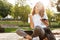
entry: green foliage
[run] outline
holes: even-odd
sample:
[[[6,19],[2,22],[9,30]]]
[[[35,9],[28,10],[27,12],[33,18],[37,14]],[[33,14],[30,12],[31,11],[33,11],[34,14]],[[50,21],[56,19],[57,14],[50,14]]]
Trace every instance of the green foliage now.
[[[17,19],[18,19],[19,13],[20,11],[17,3],[14,8],[14,18]]]
[[[11,13],[11,10],[10,10],[12,6],[11,4],[6,1],[4,1],[0,0],[0,16],[4,17],[3,18],[7,16],[7,15]]]
[[[21,22],[23,23],[19,23],[18,26],[21,27],[30,27],[30,24],[26,22],[27,23]]]
[[[14,8],[14,19],[20,19],[25,22],[29,21],[28,20],[28,14],[30,13],[31,9],[29,5],[25,5],[26,1],[27,0],[17,0],[17,1]]]
[[[0,21],[0,25],[1,24],[5,25],[4,24],[10,25],[8,24],[13,25],[18,25],[20,27],[30,27],[30,24],[26,22],[18,21]]]
[[[22,14],[20,14],[21,18],[22,21],[27,22],[28,22],[28,14],[29,14],[31,10],[29,6],[30,5],[25,5],[27,6],[21,6],[20,9],[21,7],[20,11],[21,9],[20,13]]]
[[[56,20],[59,21],[60,21],[60,13],[57,14],[56,12],[55,17],[56,15]]]
[[[54,15],[56,20],[57,21],[51,22],[50,23],[51,28],[60,28],[60,13],[57,14],[57,13]]]
[[[19,16],[21,20],[25,22],[29,21],[28,20],[28,14],[29,14],[31,10],[29,5],[24,6],[20,6],[20,8],[16,3],[15,7],[14,18],[17,19],[18,19]]]
[[[53,28],[60,28],[60,21],[58,22],[51,22],[51,23],[50,27]]]
[[[5,33],[8,32],[16,32],[17,28],[5,28]]]
[[[46,9],[46,11],[49,21],[51,21],[51,18],[54,17],[54,13],[49,9]]]

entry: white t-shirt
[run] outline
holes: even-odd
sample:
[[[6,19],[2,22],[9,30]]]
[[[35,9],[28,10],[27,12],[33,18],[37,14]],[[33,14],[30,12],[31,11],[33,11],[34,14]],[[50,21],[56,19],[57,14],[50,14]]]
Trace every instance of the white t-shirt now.
[[[40,19],[44,18],[42,19],[48,19],[47,15],[46,14],[46,13],[43,14],[45,15],[41,18],[39,14],[34,14],[34,16],[32,16],[32,18],[34,25],[34,29],[36,26],[40,26],[42,28],[46,28],[46,26]]]

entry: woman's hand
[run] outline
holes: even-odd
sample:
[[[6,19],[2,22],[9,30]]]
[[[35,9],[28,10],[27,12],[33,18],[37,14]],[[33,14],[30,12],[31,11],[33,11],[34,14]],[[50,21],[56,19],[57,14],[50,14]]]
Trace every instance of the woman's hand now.
[[[49,26],[49,23],[47,19],[41,19],[42,22],[47,26]]]

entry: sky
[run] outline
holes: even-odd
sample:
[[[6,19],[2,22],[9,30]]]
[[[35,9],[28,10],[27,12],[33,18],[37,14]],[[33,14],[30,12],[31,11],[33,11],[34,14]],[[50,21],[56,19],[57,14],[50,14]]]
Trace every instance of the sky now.
[[[28,0],[26,1],[28,5],[30,5],[31,8],[33,8],[37,1],[38,2],[39,1],[43,3],[46,8],[49,4],[51,2],[48,0],[43,1],[45,0]],[[6,0],[9,2],[13,4],[14,5],[15,4],[15,0]]]
[[[15,4],[15,0],[7,0],[8,2],[14,5]]]
[[[41,2],[43,3],[46,8],[50,3],[50,1],[48,0],[43,1],[45,0],[31,0],[26,3],[30,4],[30,6],[34,7],[35,4],[40,1]]]

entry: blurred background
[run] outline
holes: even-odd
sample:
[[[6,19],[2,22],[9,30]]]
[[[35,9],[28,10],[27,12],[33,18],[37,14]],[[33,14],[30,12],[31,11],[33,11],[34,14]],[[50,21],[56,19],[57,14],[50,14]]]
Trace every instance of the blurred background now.
[[[0,0],[0,33],[11,32],[15,32],[17,30],[15,29],[22,28],[24,30],[31,30],[29,22],[30,22],[29,19],[30,21],[29,17],[29,13],[30,15],[31,11],[36,3],[39,1],[41,1],[44,5],[48,18],[50,25],[49,25],[51,29],[52,30],[57,28],[58,29],[59,28],[60,30],[60,0],[44,0],[46,1],[42,0]]]

